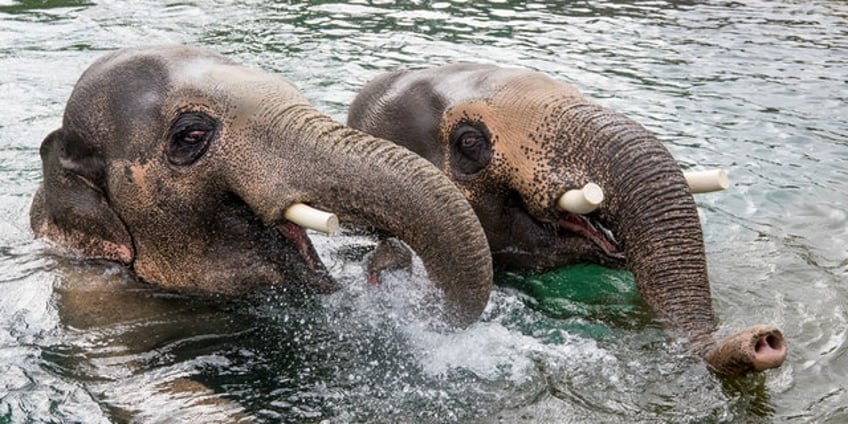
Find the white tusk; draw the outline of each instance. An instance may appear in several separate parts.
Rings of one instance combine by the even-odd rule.
[[[700,193],[705,193],[723,190],[729,188],[729,180],[726,171],[722,169],[690,172],[685,172],[684,176],[689,186],[691,193],[695,194]]]
[[[286,210],[284,215],[286,219],[303,227],[322,232],[332,234],[338,231],[339,225],[338,217],[334,214],[316,209],[301,203],[295,203]]]
[[[583,188],[570,190],[563,194],[557,201],[557,205],[560,209],[577,214],[587,214],[597,209],[600,204],[604,199],[603,190],[597,184],[591,183],[587,183]]]

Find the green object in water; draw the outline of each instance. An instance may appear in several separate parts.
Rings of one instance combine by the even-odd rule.
[[[499,273],[495,279],[499,284],[513,287],[526,293],[532,298],[531,306],[542,311],[547,315],[559,318],[582,317],[592,319],[600,319],[605,321],[618,318],[628,318],[632,320],[634,313],[642,307],[642,302],[635,285],[632,274],[627,271],[610,269],[597,265],[574,265],[539,274]]]

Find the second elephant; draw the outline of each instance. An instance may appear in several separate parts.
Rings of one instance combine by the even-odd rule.
[[[723,374],[736,375],[780,366],[787,352],[781,332],[772,326],[754,326],[717,343],[713,336],[715,326],[701,227],[694,199],[674,158],[652,133],[627,117],[586,100],[574,87],[533,71],[474,64],[457,64],[415,71],[399,71],[379,76],[364,87],[351,106],[347,124],[379,137],[389,139],[414,151],[442,169],[466,195],[484,227],[497,267],[526,270],[550,269],[577,262],[592,262],[631,270],[641,295],[675,335],[688,338],[691,350],[706,359],[711,369]],[[582,187],[590,182],[602,186],[606,199],[596,211],[580,215],[559,210],[556,202],[566,191]]]

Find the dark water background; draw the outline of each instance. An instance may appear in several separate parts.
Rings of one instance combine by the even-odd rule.
[[[848,5],[844,1],[646,2],[368,2],[162,1],[0,1],[0,422],[175,422],[194,413],[236,408],[262,422],[848,422],[848,205]],[[320,250],[345,288],[337,294],[305,300],[270,291],[231,301],[203,302],[159,292],[136,281],[120,267],[77,262],[60,257],[32,238],[27,217],[30,199],[40,181],[39,142],[59,124],[64,104],[79,74],[102,53],[128,45],[186,43],[209,46],[247,64],[289,76],[315,105],[341,121],[358,88],[382,71],[463,61],[478,61],[533,68],[577,85],[588,97],[623,112],[655,131],[685,168],[726,168],[733,184],[726,192],[698,196],[710,266],[715,311],[722,334],[760,321],[782,327],[791,349],[785,366],[755,378],[719,380],[667,338],[637,296],[627,273],[580,267],[540,278],[504,275],[481,322],[458,334],[440,334],[412,310],[429,286],[421,275],[396,274],[379,291],[362,285],[361,257],[371,240],[356,237],[316,238]],[[162,389],[180,381],[199,381],[217,394],[204,395]],[[78,305],[109,305],[93,316],[68,315],[67,311]]]

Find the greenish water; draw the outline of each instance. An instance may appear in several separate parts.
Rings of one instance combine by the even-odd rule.
[[[266,2],[168,1],[101,2],[0,0],[0,422],[175,422],[190,414],[230,407],[263,422],[848,422],[848,115],[848,5],[840,1],[774,2],[462,2]],[[396,274],[379,290],[362,284],[361,250],[372,241],[357,237],[315,238],[321,253],[345,288],[336,294],[304,300],[269,291],[240,299],[205,302],[162,293],[140,283],[117,266],[69,261],[32,238],[26,213],[40,178],[39,143],[59,123],[64,104],[78,75],[100,54],[125,45],[187,43],[211,47],[240,61],[290,77],[316,106],[342,121],[358,87],[383,71],[461,61],[475,61],[533,68],[577,85],[588,97],[625,113],[657,133],[685,168],[727,168],[733,184],[726,192],[698,196],[720,333],[765,321],[783,329],[791,349],[785,366],[756,377],[729,381],[715,378],[668,339],[635,292],[628,274],[591,267],[577,267],[544,276],[503,275],[481,322],[458,334],[433,332],[414,307],[429,286],[420,275]],[[203,383],[227,402],[197,404],[201,397],[162,389],[185,379]],[[101,315],[79,317],[64,313],[75,302],[122,305]]]

